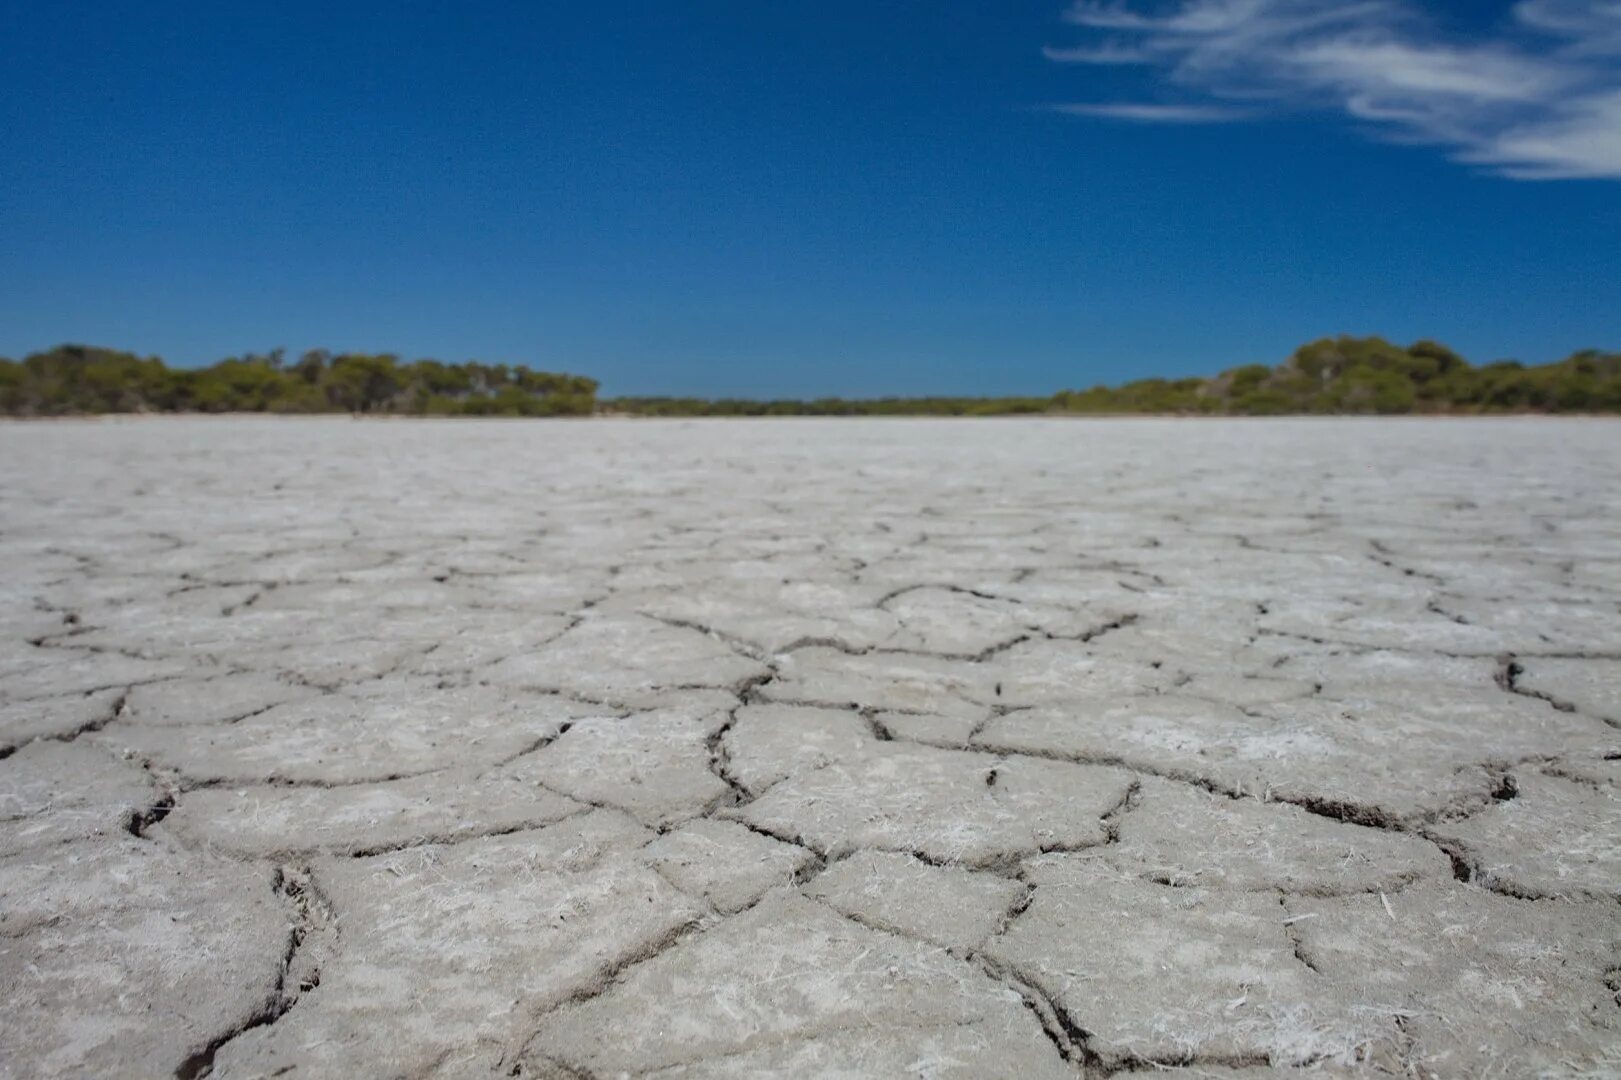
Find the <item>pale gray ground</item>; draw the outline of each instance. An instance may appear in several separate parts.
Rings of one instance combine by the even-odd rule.
[[[1617,1076],[1621,1055],[1621,423],[1590,421],[386,422],[191,419],[0,425],[0,1076],[1071,1077],[1174,1067],[1226,1078],[1313,1069],[1338,1074]]]

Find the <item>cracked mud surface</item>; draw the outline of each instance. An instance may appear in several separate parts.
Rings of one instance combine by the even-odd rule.
[[[1611,1076],[1621,1074],[1621,424],[1593,421],[492,423],[178,420],[0,425],[0,1077],[406,1077],[1091,1076],[1182,1068],[1192,1075]]]

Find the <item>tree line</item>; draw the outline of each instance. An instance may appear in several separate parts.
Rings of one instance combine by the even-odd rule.
[[[1621,413],[1621,353],[1584,350],[1558,362],[1535,366],[1507,360],[1476,366],[1443,344],[1426,340],[1403,347],[1377,337],[1339,337],[1309,342],[1277,366],[1247,364],[1208,378],[1151,379],[1059,392],[1049,397],[910,397],[752,400],[657,397],[597,398],[598,382],[585,376],[537,371],[522,365],[403,361],[391,354],[307,352],[290,362],[281,350],[230,358],[198,369],[171,369],[159,358],[79,345],[65,345],[15,361],[0,359],[0,414],[39,416],[132,412],[238,412],[506,416],[572,416],[600,414],[651,416],[973,416],[1053,413],[1231,415],[1559,412]]]
[[[439,362],[433,359],[402,363],[396,355],[309,351],[290,362],[282,350],[228,358],[205,368],[169,368],[160,358],[80,345],[65,345],[15,361],[0,359],[0,413],[31,416],[147,412],[226,412],[545,416],[588,415],[595,411],[598,382],[586,376],[534,371],[523,365]]]
[[[1621,354],[1586,349],[1556,363],[1529,366],[1509,359],[1476,367],[1447,346],[1426,339],[1404,348],[1378,337],[1341,336],[1310,342],[1277,366],[1254,364],[1232,368],[1213,377],[1148,378],[1119,385],[1060,391],[1050,397],[821,399],[807,401],[673,398],[623,398],[603,401],[601,409],[639,415],[685,416],[880,415],[1148,414],[1153,415],[1441,414],[1521,412],[1621,412]]]
[[[1584,349],[1559,362],[1529,366],[1509,359],[1475,367],[1449,347],[1427,339],[1403,348],[1378,337],[1340,337],[1311,341],[1274,368],[1258,364],[1235,367],[1212,378],[1144,379],[1119,386],[1063,391],[1053,397],[1056,410],[1068,412],[1212,414],[1240,415],[1549,412],[1621,412],[1621,354]]]

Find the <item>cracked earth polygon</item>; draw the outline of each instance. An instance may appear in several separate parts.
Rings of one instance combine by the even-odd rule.
[[[319,419],[81,421],[0,425],[0,1076],[1076,1077],[1183,1069],[1191,1075],[1614,1076],[1621,1068],[1621,424],[1582,420],[454,422]]]

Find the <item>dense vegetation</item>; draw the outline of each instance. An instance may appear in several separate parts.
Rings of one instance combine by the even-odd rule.
[[[1062,391],[1050,397],[752,400],[642,397],[596,400],[597,383],[588,377],[534,371],[522,366],[401,361],[393,355],[308,353],[289,363],[281,351],[230,358],[202,369],[169,369],[160,359],[69,344],[13,362],[0,359],[0,414],[42,416],[116,412],[337,412],[424,415],[556,416],[607,413],[653,416],[922,415],[976,416],[1045,413],[1235,415],[1544,412],[1621,412],[1621,354],[1586,350],[1557,363],[1530,367],[1511,360],[1475,367],[1446,346],[1425,340],[1404,348],[1381,339],[1342,337],[1307,343],[1281,364],[1238,366],[1212,378],[1147,379],[1116,386]]]
[[[588,415],[595,409],[597,381],[581,376],[533,371],[521,365],[447,364],[432,360],[401,363],[396,356],[310,351],[289,364],[281,351],[230,358],[202,369],[170,369],[158,358],[83,346],[65,345],[15,362],[0,360],[0,412],[22,415],[141,412],[393,413],[423,415]]]
[[[1117,386],[1061,391],[1049,398],[891,398],[868,400],[756,401],[661,398],[627,398],[604,401],[604,410],[647,415],[996,415],[1046,413],[1229,415],[1535,412],[1621,412],[1621,354],[1586,350],[1558,363],[1531,367],[1507,360],[1475,368],[1448,347],[1426,340],[1404,348],[1379,338],[1338,337],[1306,344],[1279,366],[1251,365],[1230,369],[1213,378],[1145,379]]]
[[[1515,412],[1621,412],[1621,353],[1580,352],[1560,362],[1533,367],[1505,360],[1475,368],[1447,346],[1424,340],[1404,349],[1379,338],[1342,337],[1307,343],[1279,366],[1251,365],[1233,368],[1211,379],[1146,379],[1120,386],[1061,392],[1052,399],[1055,410],[1069,412],[1222,414],[1255,415],[1330,413],[1368,414]]]

